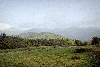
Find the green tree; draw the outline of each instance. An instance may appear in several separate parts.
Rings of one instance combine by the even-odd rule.
[[[4,32],[2,37],[5,38],[6,36],[6,34]]]
[[[92,40],[92,45],[100,44],[99,43],[99,38],[97,37],[93,37]]]
[[[69,46],[74,45],[74,41],[70,40],[66,42],[68,42],[68,45],[71,45]]]
[[[78,46],[82,46],[84,44],[79,40],[75,40],[75,44]]]

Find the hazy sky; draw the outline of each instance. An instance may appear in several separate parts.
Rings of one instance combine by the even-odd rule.
[[[78,27],[93,27],[95,26],[100,27],[100,1],[98,0],[0,0],[0,30],[7,29],[11,27],[20,28],[18,29],[25,30],[33,28],[61,28]]]

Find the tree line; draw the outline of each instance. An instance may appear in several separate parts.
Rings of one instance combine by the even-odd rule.
[[[65,38],[55,39],[30,39],[22,38],[18,36],[8,36],[4,33],[0,35],[0,49],[9,49],[22,48],[30,46],[30,47],[34,46],[38,47],[36,46],[57,46],[55,45],[62,46],[73,46],[71,45],[82,46],[87,45],[88,42],[84,42],[84,43],[79,40],[73,40]],[[98,41],[94,38],[95,39],[91,41],[96,44],[98,44],[94,42]]]

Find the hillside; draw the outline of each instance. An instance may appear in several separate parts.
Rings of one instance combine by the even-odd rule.
[[[39,32],[37,33],[44,32],[50,32],[61,36],[72,39],[84,40],[82,41],[86,40],[90,40],[93,39],[91,38],[95,36],[100,37],[99,33],[100,35],[100,27],[85,27],[87,28],[83,27],[84,28],[76,27],[71,27],[69,28],[59,28],[51,29],[47,29],[43,28],[45,29],[37,28],[39,29],[35,28],[31,29],[24,32],[24,33],[29,32]]]
[[[45,28],[41,29],[43,28],[33,28],[28,30],[22,31],[21,30],[19,31],[18,32],[19,28],[17,31],[11,30],[13,31],[9,30],[6,30],[0,31],[0,33],[6,33],[6,34],[11,36],[12,35],[18,35],[25,38],[48,38],[46,39],[53,38],[57,38],[57,36],[58,35],[62,36],[67,38],[74,39],[83,40],[81,41],[87,40],[91,40],[92,38],[92,37],[96,36],[100,38],[100,27],[82,27],[84,28],[76,27],[71,27],[69,28],[57,28],[53,29]],[[57,34],[57,35],[54,35],[52,33]],[[44,34],[42,33],[45,32]],[[47,31],[48,33],[46,33]],[[48,32],[52,32],[50,33]]]
[[[100,37],[100,28],[98,27],[91,27],[83,28],[75,27],[71,27],[73,28],[61,29],[56,30],[58,29],[56,29],[51,32],[55,32],[53,33],[66,37],[72,39],[85,40],[91,40],[93,36],[94,37],[95,36]]]
[[[60,36],[49,32],[40,32],[40,33],[36,33],[36,32],[21,33],[21,34],[19,34],[19,36],[24,38],[28,38],[28,39],[36,39],[39,38],[39,39],[56,39],[56,38],[61,38],[62,36]],[[64,38],[64,37],[63,38]]]

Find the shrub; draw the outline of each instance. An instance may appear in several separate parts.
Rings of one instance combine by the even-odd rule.
[[[76,49],[74,53],[82,53],[86,51],[86,50],[82,48],[80,49]]]
[[[71,59],[74,60],[80,59],[80,57],[78,56],[72,56]]]

